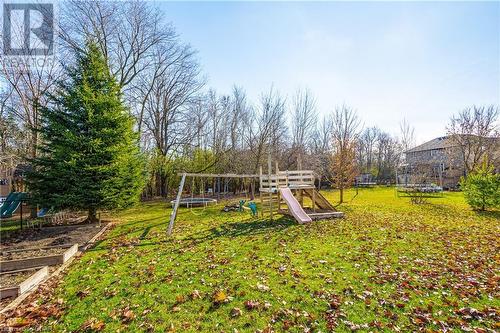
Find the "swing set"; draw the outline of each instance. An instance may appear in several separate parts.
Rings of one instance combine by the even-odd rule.
[[[214,189],[216,179],[218,186],[218,198],[220,198],[220,180],[225,179],[225,195],[228,191],[228,183],[230,179],[241,179],[245,184],[245,180],[250,180],[251,200],[255,199],[255,184],[257,179],[259,183],[259,192],[261,208],[268,207],[270,220],[273,220],[273,209],[282,214],[291,215],[299,224],[308,223],[320,219],[340,218],[345,215],[337,210],[316,188],[315,181],[316,177],[313,170],[301,170],[300,158],[298,164],[300,170],[292,171],[280,171],[277,163],[273,174],[271,155],[268,154],[268,173],[264,174],[261,166],[259,174],[219,174],[197,173],[182,173],[178,176],[182,176],[176,200],[172,202],[173,207],[168,228],[168,235],[172,234],[173,228],[179,205],[183,202],[182,195],[186,178],[191,177],[210,178],[214,179]],[[257,216],[257,207],[255,201],[248,202],[245,206],[245,201],[240,201],[240,205],[236,207],[239,211],[250,210],[253,216]],[[195,183],[193,179],[190,201],[199,200],[204,201],[204,183],[202,180],[202,198],[195,198],[193,189]],[[311,207],[304,205],[304,197],[308,197],[311,202]],[[228,210],[234,210],[234,206],[226,206]],[[280,209],[284,203],[288,209]]]
[[[217,198],[220,199],[221,193],[221,179],[225,180],[223,196],[226,197],[229,189],[229,180],[234,179],[238,179],[242,180],[242,184],[245,188],[246,180],[250,180],[249,184],[251,194],[250,199],[255,198],[255,181],[259,179],[259,175],[255,174],[221,174],[199,173],[180,173],[181,179],[176,199],[171,201],[173,208],[168,229],[168,235],[171,235],[179,206],[185,206],[190,208],[191,213],[198,216],[201,215],[208,205],[217,203],[216,199],[205,197],[205,179],[213,179],[217,180]],[[182,195],[187,177],[192,177],[191,194],[191,198],[182,198]],[[200,195],[202,197],[195,197],[195,178],[201,178]],[[202,208],[193,209],[193,207],[198,207],[202,205]],[[254,209],[251,208],[252,213],[256,207],[253,207]],[[248,195],[248,191],[244,193]]]

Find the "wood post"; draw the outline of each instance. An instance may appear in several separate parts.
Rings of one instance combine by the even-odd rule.
[[[23,201],[21,198],[20,207],[20,228],[22,231],[23,227]]]
[[[251,183],[251,200],[254,200],[255,196],[255,182],[252,178]]]
[[[217,188],[217,199],[220,200],[221,183],[221,178],[219,178],[221,177],[217,178],[217,185],[218,183]]]
[[[277,196],[277,207],[278,205],[277,209],[278,213],[281,209],[281,198],[279,190],[278,189]]]
[[[316,207],[315,203],[316,199],[316,193],[315,189],[312,189],[312,206],[313,212],[316,212],[316,208],[314,207]]]
[[[186,177],[186,176],[185,172],[182,176],[181,182],[179,188],[175,204],[172,212],[170,218],[170,222],[168,228],[168,233],[169,237],[172,233],[175,219],[176,218],[177,210],[179,206],[184,185]]]
[[[271,178],[272,168],[271,155],[269,152],[268,157],[268,175],[269,193],[269,200],[270,218],[271,222],[273,219],[273,215],[272,198],[272,194],[273,194],[271,189],[272,187]]]
[[[262,166],[260,166],[259,169],[259,187],[262,188],[263,188],[263,183],[262,185],[263,181],[262,176],[263,175]]]

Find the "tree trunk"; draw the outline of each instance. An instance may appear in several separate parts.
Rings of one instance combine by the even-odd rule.
[[[161,194],[161,185],[160,172],[157,170],[155,170],[154,173],[155,177],[154,188],[154,196],[160,196]]]
[[[97,212],[95,208],[89,208],[88,212],[88,216],[87,221],[89,223],[94,223],[98,222],[97,216]]]
[[[160,193],[161,197],[165,197],[167,196],[166,189],[167,176],[162,174],[161,176],[160,174],[161,185],[160,183],[161,188],[161,192]]]
[[[339,187],[340,193],[340,202],[338,203],[342,204],[344,202],[343,198],[344,200],[343,192],[344,188],[343,190],[343,185],[341,185],[340,189]]]
[[[32,127],[31,133],[32,137],[31,148],[31,158],[34,159],[37,157],[37,149],[38,133],[36,129]],[[30,205],[30,218],[34,219],[37,218],[37,206],[32,203]]]

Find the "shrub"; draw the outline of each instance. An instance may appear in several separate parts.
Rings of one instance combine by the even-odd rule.
[[[481,210],[483,211],[489,208],[500,208],[500,174],[494,174],[493,167],[486,162],[484,162],[479,169],[476,170],[469,174],[467,178],[461,178],[461,186],[466,200],[471,207],[476,210]]]

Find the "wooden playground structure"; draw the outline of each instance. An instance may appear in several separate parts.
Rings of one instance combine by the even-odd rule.
[[[259,188],[260,196],[260,201],[263,208],[268,206],[271,219],[273,218],[273,211],[275,208],[278,213],[292,216],[300,223],[307,223],[315,220],[342,217],[344,213],[336,211],[332,204],[316,189],[315,182],[316,178],[312,170],[280,171],[276,163],[274,174],[263,174],[261,166],[259,176],[260,184]],[[308,207],[304,205],[304,198],[308,197],[312,206]],[[287,207],[282,209],[283,204]]]
[[[316,176],[312,170],[280,171],[277,162],[273,173],[270,157],[268,163],[268,173],[264,174],[261,166],[259,174],[220,174],[198,173],[180,173],[181,179],[176,198],[172,203],[173,207],[168,228],[168,234],[171,235],[179,206],[182,204],[182,195],[187,177],[216,178],[234,178],[255,180],[259,179],[259,196],[261,205],[260,209],[262,217],[264,210],[268,211],[271,220],[273,220],[273,213],[285,214],[294,217],[297,222],[301,224],[308,223],[316,220],[343,217],[343,213],[337,211],[329,201],[316,189],[315,182]],[[310,206],[305,206],[304,202],[304,198],[308,198],[311,204]],[[251,198],[254,198],[254,189],[251,185]]]

